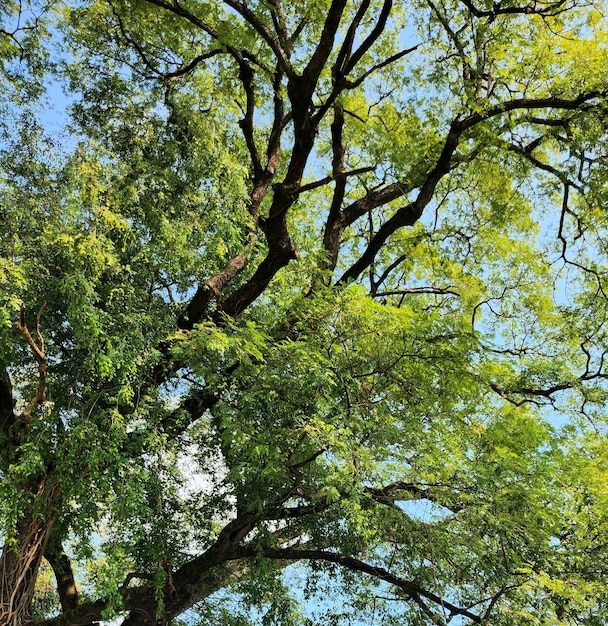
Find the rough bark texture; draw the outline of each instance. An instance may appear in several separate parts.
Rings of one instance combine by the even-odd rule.
[[[29,620],[38,570],[52,530],[53,521],[46,522],[28,512],[18,521],[16,531],[13,537],[14,545],[4,545],[0,559],[0,626],[22,626]]]

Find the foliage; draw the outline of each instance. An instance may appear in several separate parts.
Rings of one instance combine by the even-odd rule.
[[[606,386],[607,302],[606,28],[603,4],[569,2],[380,1],[90,0],[38,8],[5,5],[0,42],[3,100],[28,92],[3,118],[0,151],[0,432],[1,624],[46,626],[92,624],[121,615],[125,625],[203,624],[604,624],[608,618]],[[62,133],[51,131],[43,91],[49,81],[66,89],[71,105]]]

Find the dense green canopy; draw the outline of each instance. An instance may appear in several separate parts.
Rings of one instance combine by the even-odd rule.
[[[608,28],[605,3],[574,0],[299,0],[70,0],[36,5],[5,1],[0,17],[0,445],[0,625],[86,626],[120,617],[125,626],[367,624],[602,625],[608,623],[608,367]]]

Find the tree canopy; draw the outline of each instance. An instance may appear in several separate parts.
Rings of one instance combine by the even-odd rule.
[[[0,177],[0,625],[87,626],[116,619],[126,626],[178,625],[437,624],[604,625],[608,620],[608,453],[606,402],[608,398],[608,34],[604,3],[591,0],[299,0],[70,0],[29,5],[5,1],[0,14]]]

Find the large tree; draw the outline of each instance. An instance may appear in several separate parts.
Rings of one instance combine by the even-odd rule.
[[[15,86],[10,69],[30,62],[29,84],[43,84],[38,42],[44,12],[55,41],[53,81],[69,93],[71,119],[64,132],[44,133],[50,117],[27,98],[2,118],[0,205],[0,525],[0,625],[86,626],[121,614],[124,625],[187,624],[605,624],[608,619],[608,461],[606,432],[608,297],[607,33],[602,4],[575,0],[357,0],[85,0],[41,9],[8,6],[2,36],[3,99]]]

